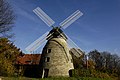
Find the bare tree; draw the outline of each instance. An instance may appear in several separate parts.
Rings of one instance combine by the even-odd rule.
[[[0,0],[0,38],[3,37],[7,37],[8,38],[12,37],[13,33],[12,35],[11,30],[13,26],[15,17],[12,9],[8,2],[5,0]]]

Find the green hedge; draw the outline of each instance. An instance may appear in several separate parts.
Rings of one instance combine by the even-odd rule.
[[[106,73],[100,72],[95,70],[85,69],[75,69],[73,70],[72,71],[72,77],[89,77],[102,78],[110,78],[110,76]]]

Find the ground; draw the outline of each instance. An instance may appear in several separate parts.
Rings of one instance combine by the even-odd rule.
[[[63,77],[55,78],[46,78],[42,79],[38,78],[34,78],[20,77],[2,77],[2,80],[118,80],[116,79],[112,79],[110,78],[106,79],[98,78],[84,77],[77,77],[79,78],[71,77],[67,78]],[[0,78],[0,80],[1,80],[1,79]]]

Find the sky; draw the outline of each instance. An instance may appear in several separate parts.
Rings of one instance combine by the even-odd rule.
[[[88,52],[96,49],[99,51],[106,51],[110,52],[114,54],[115,53],[120,55],[120,0],[8,0],[12,7],[16,16],[16,18],[14,26],[15,26],[12,31],[15,33],[14,41],[15,45],[19,48],[24,52],[25,48],[41,36],[46,32],[51,30],[52,28],[47,26],[46,24],[33,13],[33,9],[34,9],[37,7],[39,7],[46,13],[55,21],[55,25],[58,26],[59,26],[60,21],[61,22],[77,10],[80,10],[84,15],[82,16],[76,21],[71,25],[64,30],[63,31],[80,47],[84,52],[88,53]]]

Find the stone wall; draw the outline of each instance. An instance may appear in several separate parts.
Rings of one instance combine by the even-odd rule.
[[[54,38],[50,40],[49,40],[43,50],[42,57],[43,59],[42,60],[43,64],[42,62],[43,67],[42,65],[43,69],[42,67],[43,71],[43,75],[44,77],[53,76],[69,76],[69,70],[74,69],[73,64],[71,61],[72,61],[72,58],[70,54],[69,55],[69,50],[67,44],[65,40],[61,38]]]

